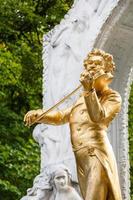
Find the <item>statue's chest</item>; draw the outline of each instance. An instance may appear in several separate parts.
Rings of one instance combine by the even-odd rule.
[[[72,109],[70,116],[70,122],[83,122],[81,123],[91,122],[91,121],[86,105],[84,99],[79,100],[77,103],[76,103]]]

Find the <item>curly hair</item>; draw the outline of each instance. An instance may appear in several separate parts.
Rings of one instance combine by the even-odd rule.
[[[110,54],[105,52],[105,51],[99,49],[95,49],[93,50],[88,54],[86,59],[84,61],[84,67],[87,68],[88,71],[94,71],[98,70],[103,69],[105,73],[109,72],[113,73],[115,69],[115,64],[113,60],[113,56]],[[102,58],[102,63],[98,62],[98,60],[95,60],[93,61],[89,58],[97,57],[97,56]],[[91,60],[91,62],[89,61]]]

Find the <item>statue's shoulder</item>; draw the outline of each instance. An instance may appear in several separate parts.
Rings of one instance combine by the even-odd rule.
[[[107,90],[105,95],[106,95],[112,100],[117,101],[121,103],[122,101],[122,100],[121,96],[119,92],[110,88],[108,89],[110,90]]]

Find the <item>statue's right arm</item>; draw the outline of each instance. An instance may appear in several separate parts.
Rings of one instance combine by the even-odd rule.
[[[113,119],[114,115],[119,113],[121,108],[121,97],[118,92],[112,90],[112,92],[106,94],[106,96],[104,96],[104,100],[102,104],[100,102],[97,95],[95,90],[91,91],[93,92],[88,93],[88,95],[84,96],[86,105],[87,107],[88,112],[90,117],[93,122],[99,122],[104,119],[111,118]]]
[[[68,108],[63,110],[57,111],[51,111],[45,115],[39,120],[37,120],[39,117],[40,116],[46,111],[44,110],[40,110],[42,109],[30,111],[25,115],[24,120],[25,124],[31,126],[29,125],[33,123],[33,122],[37,123],[41,123],[53,125],[61,125],[66,123],[69,122],[69,118],[71,111],[72,107],[70,107]]]

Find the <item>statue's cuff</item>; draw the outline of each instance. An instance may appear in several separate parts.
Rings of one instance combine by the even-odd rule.
[[[83,96],[88,96],[95,91],[95,88],[90,89],[92,90],[86,91],[88,90],[83,91]]]

